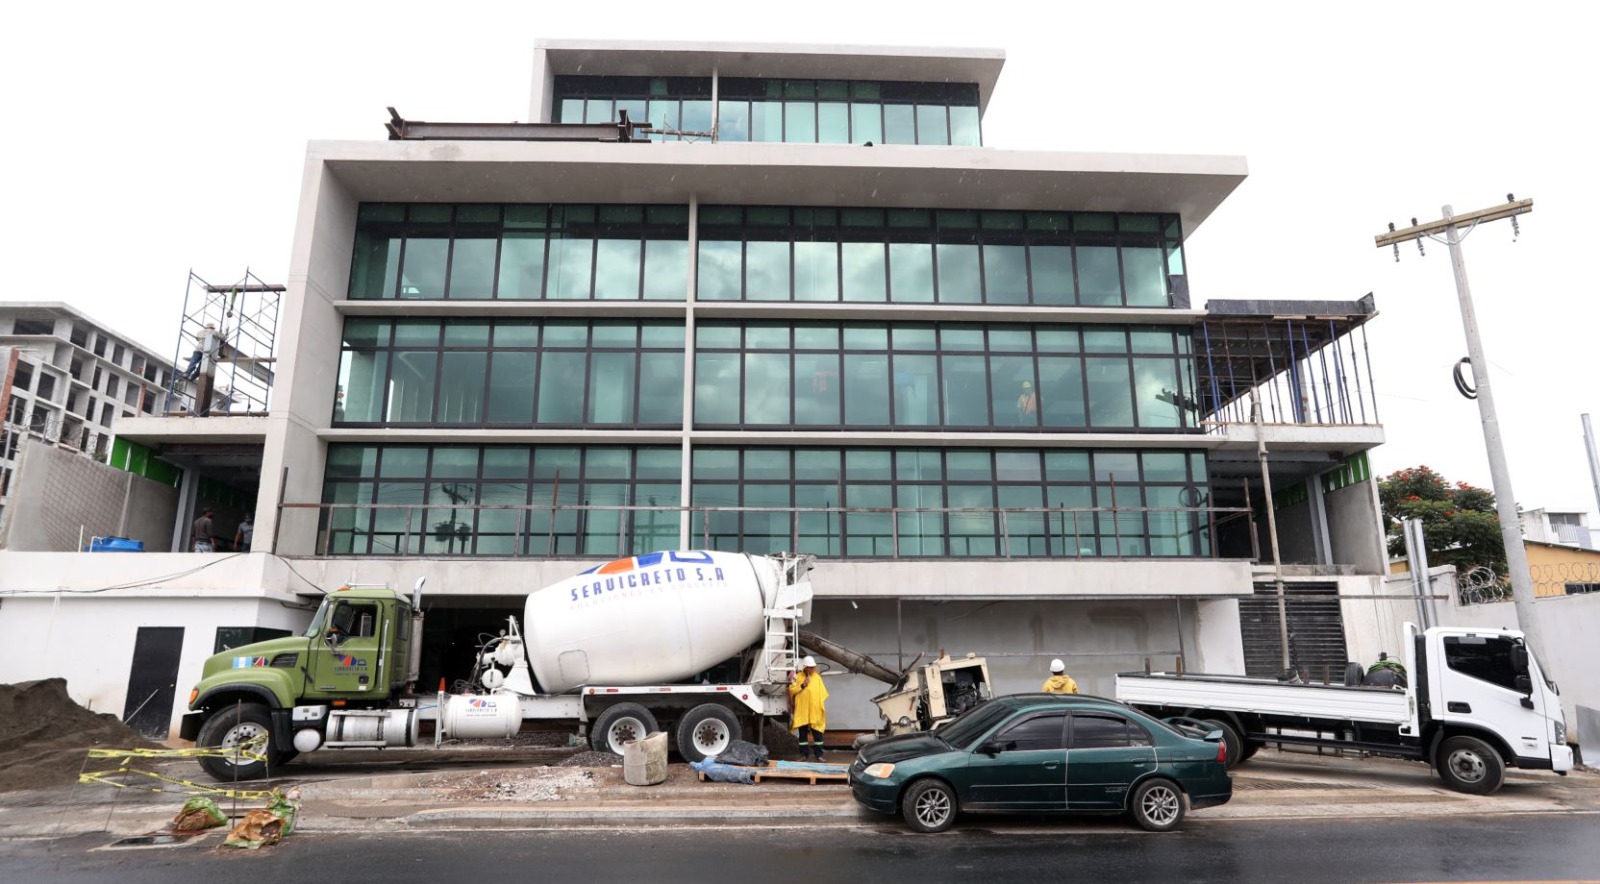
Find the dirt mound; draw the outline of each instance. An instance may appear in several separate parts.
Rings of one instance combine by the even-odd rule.
[[[112,715],[92,712],[76,704],[67,693],[65,679],[56,678],[15,684],[0,684],[0,792],[71,785],[83,769],[86,748],[156,747]]]

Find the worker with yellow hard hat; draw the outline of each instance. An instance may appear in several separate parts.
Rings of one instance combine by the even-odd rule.
[[[1058,658],[1052,660],[1050,664],[1051,675],[1045,682],[1041,689],[1043,693],[1076,694],[1080,692],[1078,686],[1073,678],[1065,673],[1064,662]]]
[[[828,692],[821,675],[817,671],[815,657],[807,656],[801,660],[802,671],[796,672],[788,687],[791,714],[791,731],[795,733],[799,742],[802,759],[824,761],[823,735],[826,729],[826,703]]]

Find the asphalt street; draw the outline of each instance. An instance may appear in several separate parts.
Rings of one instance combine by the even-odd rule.
[[[1600,816],[1590,813],[1489,815],[1395,819],[1376,806],[1368,818],[1303,821],[1192,820],[1181,832],[1157,835],[1130,830],[1121,819],[1066,820],[1000,819],[966,824],[942,836],[918,836],[892,825],[823,830],[807,826],[459,831],[409,835],[303,834],[257,852],[224,849],[215,835],[181,847],[107,849],[105,836],[82,836],[63,841],[0,842],[0,878],[9,884],[114,882],[118,884],[179,884],[225,880],[311,880],[347,882],[462,881],[487,880],[711,882],[957,881],[1026,882],[1285,882],[1551,881],[1600,879]]]

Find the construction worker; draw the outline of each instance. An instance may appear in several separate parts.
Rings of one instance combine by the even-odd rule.
[[[788,687],[792,717],[790,730],[796,734],[803,760],[824,761],[823,736],[826,729],[826,703],[828,692],[821,676],[816,670],[816,662],[813,656],[806,656],[801,662],[803,669],[795,674]]]
[[[1051,676],[1046,681],[1041,689],[1045,693],[1074,694],[1080,693],[1078,687],[1074,679],[1065,673],[1064,663],[1061,659],[1057,658],[1051,661],[1050,666]]]

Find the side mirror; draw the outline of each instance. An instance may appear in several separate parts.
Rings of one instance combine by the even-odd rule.
[[[1522,675],[1529,672],[1529,654],[1527,649],[1524,645],[1517,644],[1510,647],[1510,662],[1513,672]]]
[[[325,642],[330,649],[337,649],[344,641],[346,637],[344,632],[336,628],[330,628],[325,632],[323,637]]]
[[[1002,749],[1001,744],[995,741],[987,741],[979,746],[978,752],[992,758],[1001,752]]]

